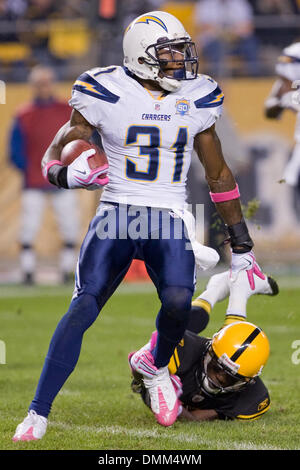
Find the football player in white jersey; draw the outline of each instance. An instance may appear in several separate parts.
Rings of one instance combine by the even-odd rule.
[[[179,404],[167,367],[175,347],[183,336],[188,321],[194,287],[195,257],[200,266],[214,266],[218,260],[213,249],[199,250],[193,240],[193,228],[185,209],[185,184],[193,147],[204,167],[211,197],[228,228],[232,250],[231,274],[233,282],[240,270],[247,270],[247,281],[254,290],[255,257],[252,250],[253,243],[242,215],[237,184],[223,157],[220,143],[213,126],[222,109],[223,93],[212,78],[197,74],[198,59],[193,42],[181,23],[173,16],[165,12],[156,11],[137,17],[127,28],[124,35],[124,67],[95,68],[84,73],[75,81],[70,103],[73,108],[71,119],[59,131],[43,158],[42,166],[45,177],[58,187],[95,189],[106,183],[97,213],[91,223],[81,248],[76,274],[76,288],[68,311],[59,323],[53,335],[38,386],[27,417],[17,428],[13,441],[39,439],[44,435],[53,400],[77,364],[84,332],[96,319],[103,306],[121,282],[134,258],[143,259],[157,290],[162,305],[155,322],[158,333],[156,347],[146,363],[135,354],[135,368],[145,375],[145,384],[150,394],[152,411],[160,425],[169,426],[176,420]],[[68,142],[78,139],[89,140],[95,128],[100,133],[109,164],[108,178],[103,178],[103,168],[89,170],[88,159],[95,150],[85,151],[65,168],[60,161],[61,151]],[[179,238],[175,232],[175,222],[179,216],[190,229]],[[138,212],[142,226],[138,237],[133,236],[131,229]],[[113,236],[103,236],[108,219],[116,222]],[[163,235],[163,218],[169,215],[170,232],[167,237]],[[194,250],[185,249],[190,240]]]
[[[288,109],[297,114],[297,118],[294,137],[295,139],[295,144],[292,155],[285,169],[284,176],[285,181],[290,185],[294,187],[299,186],[300,180],[300,94],[298,89],[300,85],[300,42],[296,42],[286,47],[278,58],[275,69],[277,77],[270,94],[265,102],[265,114],[267,118],[274,119],[279,119],[283,112]]]

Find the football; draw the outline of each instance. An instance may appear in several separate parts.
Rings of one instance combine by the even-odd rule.
[[[104,152],[99,149],[96,145],[93,145],[82,139],[78,139],[68,143],[63,148],[61,155],[61,161],[64,166],[67,166],[73,162],[82,152],[93,148],[97,152],[89,158],[88,162],[91,169],[105,165],[108,165],[108,161],[106,156]],[[104,175],[100,177],[104,177]]]

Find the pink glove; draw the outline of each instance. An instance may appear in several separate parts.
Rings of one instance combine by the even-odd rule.
[[[107,176],[100,178],[101,175],[106,174],[108,169],[108,165],[106,164],[100,167],[94,168],[96,169],[91,169],[87,160],[91,157],[96,153],[96,149],[91,149],[82,152],[68,167],[67,174],[67,180],[69,189],[80,188],[84,188],[90,190],[98,189],[107,184],[109,180]]]
[[[251,290],[255,290],[254,274],[261,278],[261,279],[265,279],[265,275],[264,275],[256,261],[255,256],[253,251],[248,252],[240,254],[232,253],[232,259],[230,273],[230,281],[234,282],[237,278],[240,271],[246,270],[247,275],[249,283]]]

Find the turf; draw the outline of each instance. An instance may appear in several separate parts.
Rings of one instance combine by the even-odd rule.
[[[156,294],[151,287],[135,289],[131,287],[120,289],[106,305],[101,315],[85,335],[81,354],[77,367],[54,402],[47,433],[41,441],[26,443],[13,443],[11,439],[17,424],[25,417],[28,406],[33,396],[50,339],[58,321],[68,307],[72,289],[39,287],[27,289],[19,287],[2,288],[0,295],[0,339],[6,343],[6,365],[0,365],[1,402],[0,407],[0,449],[52,449],[94,449],[189,450],[246,449],[299,449],[300,398],[300,365],[292,363],[293,341],[300,340],[299,289],[283,289],[276,298],[257,296],[250,299],[248,307],[248,319],[263,328],[269,337],[271,345],[271,355],[262,377],[271,394],[271,409],[263,418],[252,422],[222,421],[203,423],[176,422],[171,428],[166,429],[157,425],[152,414],[142,403],[139,396],[131,393],[127,353],[144,345],[155,326],[155,318],[159,305]],[[209,336],[221,326],[226,305],[224,301],[215,307],[205,335]]]

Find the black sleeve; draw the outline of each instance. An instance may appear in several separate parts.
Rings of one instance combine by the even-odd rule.
[[[209,322],[209,315],[207,311],[203,308],[196,305],[194,305],[191,310],[189,322],[187,328],[187,330],[191,331],[198,335],[198,334],[204,330]]]
[[[171,373],[178,373],[179,376],[183,375],[192,370],[193,366],[198,363],[200,364],[201,360],[209,342],[208,338],[198,336],[198,335],[191,331],[187,330],[186,331],[183,338],[179,344],[176,348],[169,364],[169,368]],[[177,369],[173,371],[171,366],[173,363],[173,358],[177,368]]]

